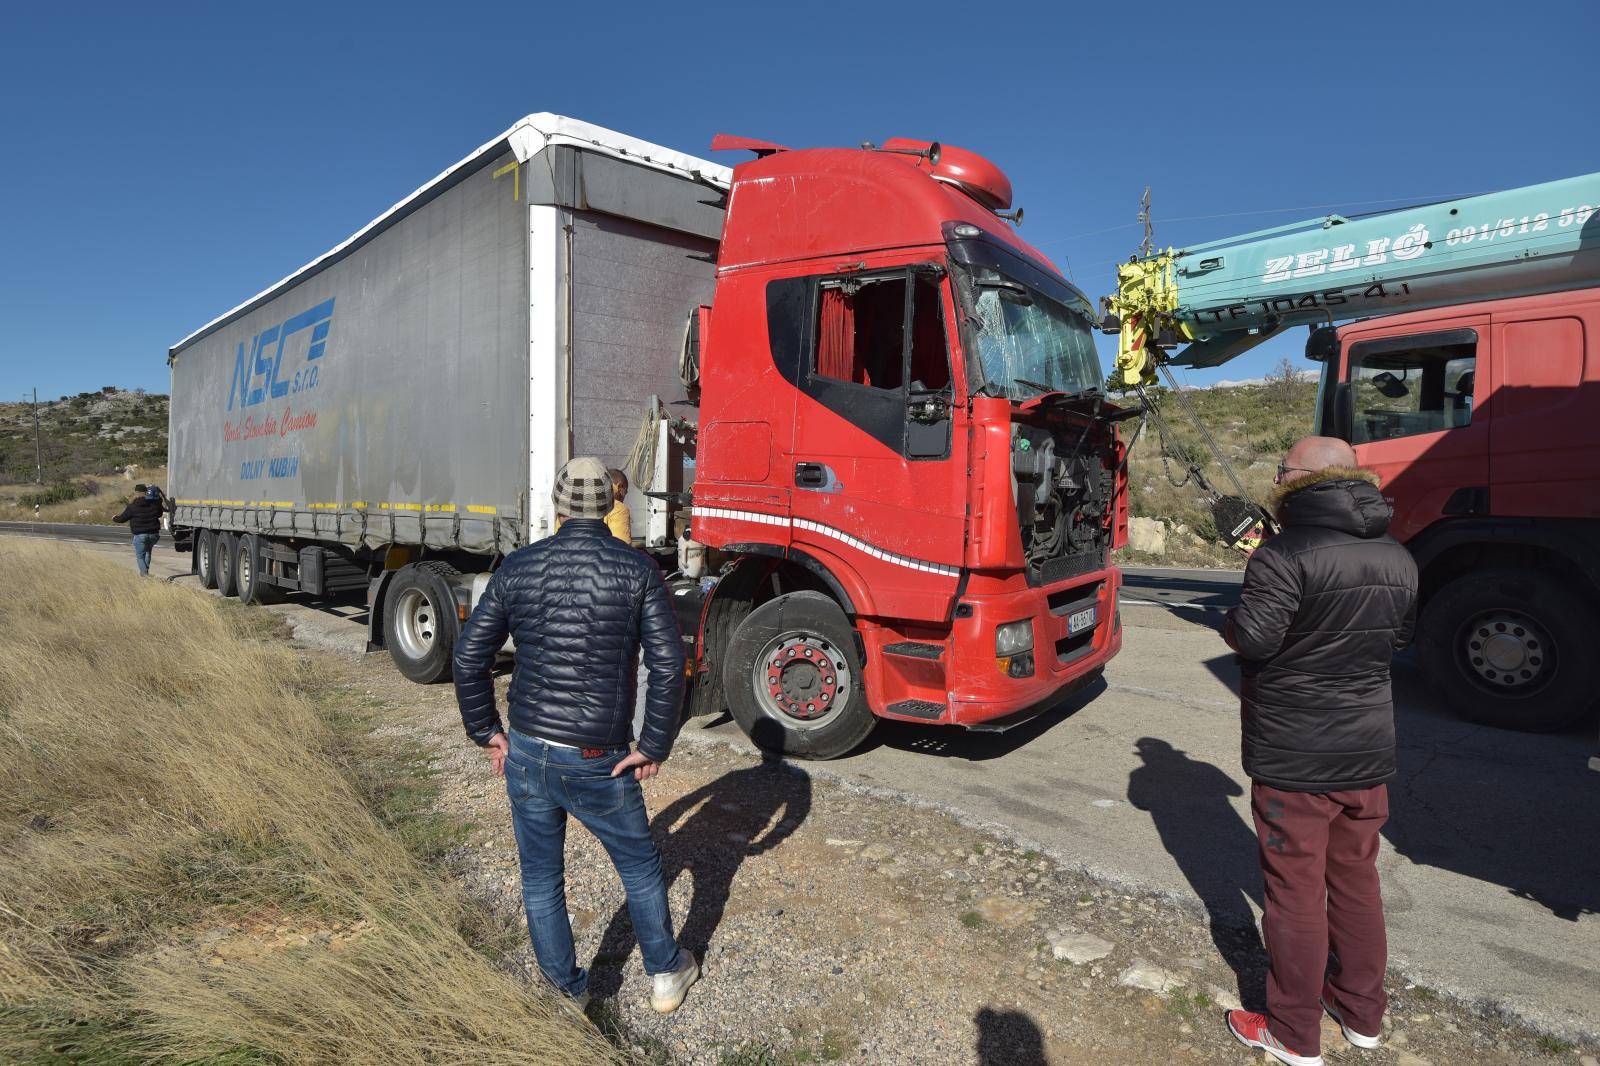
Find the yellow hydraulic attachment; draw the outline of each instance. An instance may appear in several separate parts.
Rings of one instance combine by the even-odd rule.
[[[1196,340],[1192,331],[1175,316],[1179,296],[1173,280],[1174,253],[1171,248],[1118,265],[1118,293],[1104,301],[1108,310],[1121,319],[1116,364],[1118,378],[1124,386],[1137,392],[1146,417],[1154,423],[1166,455],[1172,454],[1172,436],[1159,407],[1144,390],[1158,381],[1158,370],[1167,376],[1172,396],[1195,427],[1233,485],[1236,495],[1226,496],[1209,482],[1198,462],[1187,460],[1184,481],[1173,483],[1180,486],[1192,478],[1211,504],[1217,531],[1228,546],[1249,551],[1258,546],[1271,521],[1268,512],[1251,499],[1228,459],[1224,456],[1162,358],[1157,338]]]
[[[1184,340],[1195,339],[1188,328],[1172,316],[1178,305],[1178,292],[1173,280],[1173,250],[1169,249],[1154,255],[1118,265],[1118,292],[1107,300],[1108,307],[1121,321],[1116,360],[1117,371],[1123,384],[1129,386],[1154,384],[1157,380],[1153,340],[1168,329]]]

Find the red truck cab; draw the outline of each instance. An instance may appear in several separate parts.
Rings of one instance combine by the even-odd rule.
[[[1012,200],[1009,180],[975,153],[918,141],[891,140],[880,148],[788,150],[762,142],[724,140],[717,146],[751,148],[758,157],[734,169],[713,302],[701,321],[699,429],[691,535],[731,560],[706,602],[694,667],[699,681],[691,714],[727,708],[760,746],[792,754],[828,758],[855,748],[878,718],[994,729],[1025,719],[1100,669],[1121,645],[1116,572],[1108,557],[1126,538],[1124,451],[1115,426],[1122,413],[1103,398],[1090,302],[1000,216]]]
[[[1375,319],[1313,333],[1307,355],[1323,360],[1318,430],[1350,441],[1363,465],[1376,471],[1395,512],[1391,533],[1410,548],[1420,566],[1421,600],[1417,643],[1422,665],[1447,702],[1469,719],[1525,731],[1561,728],[1592,712],[1600,687],[1600,661],[1592,646],[1600,621],[1600,290],[1590,289],[1476,303]]]

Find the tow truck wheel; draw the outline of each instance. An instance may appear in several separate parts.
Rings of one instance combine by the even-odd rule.
[[[459,631],[456,601],[447,577],[458,572],[443,563],[425,562],[405,566],[394,577],[384,599],[384,639],[396,667],[407,678],[422,685],[450,678],[454,645]]]
[[[849,620],[833,600],[818,592],[804,591],[778,596],[756,609],[740,624],[730,639],[722,680],[732,715],[749,738],[763,751],[810,759],[831,759],[847,754],[865,740],[877,722],[866,702],[862,667]]]
[[[1466,719],[1494,727],[1531,732],[1550,732],[1570,726],[1590,712],[1600,688],[1600,669],[1589,645],[1597,623],[1592,611],[1557,580],[1538,570],[1497,569],[1466,575],[1451,582],[1433,594],[1420,620],[1418,645],[1422,666],[1449,704]]]
[[[212,551],[213,567],[216,574],[216,588],[222,596],[228,597],[237,595],[237,537],[233,534],[225,532],[216,532],[212,540]]]
[[[195,571],[203,588],[210,589],[217,588],[218,580],[215,563],[215,541],[216,535],[213,531],[203,529],[196,532],[193,551]]]

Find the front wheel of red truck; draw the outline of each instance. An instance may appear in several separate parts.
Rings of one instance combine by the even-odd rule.
[[[756,745],[766,752],[810,759],[833,759],[849,753],[865,740],[877,722],[866,701],[862,666],[849,620],[835,602],[819,592],[801,591],[776,597],[751,612],[731,636],[723,669],[723,683],[732,716]]]
[[[1530,732],[1549,732],[1570,726],[1592,711],[1600,685],[1600,666],[1591,648],[1597,622],[1590,608],[1566,586],[1547,573],[1532,569],[1496,569],[1468,574],[1445,585],[1431,596],[1418,626],[1418,649],[1421,664],[1448,704],[1468,720],[1495,727]]]

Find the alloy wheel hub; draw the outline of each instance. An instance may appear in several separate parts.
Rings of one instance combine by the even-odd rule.
[[[1488,613],[1475,620],[1465,631],[1465,652],[1467,661],[1479,676],[1497,687],[1524,687],[1540,681],[1549,671],[1551,650],[1547,636],[1533,620],[1517,612],[1502,610]]]

